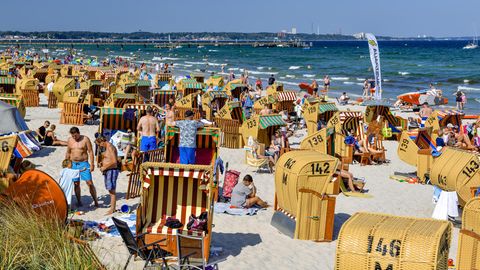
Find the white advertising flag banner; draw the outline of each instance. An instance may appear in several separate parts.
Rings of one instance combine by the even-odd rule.
[[[382,89],[381,84],[382,80],[381,76],[380,55],[378,44],[376,39],[374,35],[370,33],[367,33],[366,36],[369,45],[370,57],[374,73],[375,81],[375,94],[374,96],[376,100],[380,100],[381,99]]]

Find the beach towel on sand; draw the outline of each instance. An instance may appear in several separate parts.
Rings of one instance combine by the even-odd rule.
[[[214,209],[215,213],[226,213],[231,215],[244,216],[250,215],[251,216],[256,214],[260,208],[231,208],[231,204],[229,203],[223,203],[217,202],[219,203],[215,203]]]

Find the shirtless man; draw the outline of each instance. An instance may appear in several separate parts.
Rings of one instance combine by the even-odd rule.
[[[116,209],[116,185],[117,181],[120,171],[118,167],[118,156],[116,148],[110,143],[106,141],[104,137],[100,136],[95,141],[97,145],[105,150],[102,154],[102,161],[98,164],[101,171],[104,176],[105,187],[108,191],[111,199],[110,202],[111,205],[109,211],[105,214],[108,215],[113,214]]]
[[[140,151],[145,152],[156,149],[157,145],[156,136],[160,130],[160,128],[157,119],[153,115],[153,110],[151,106],[148,106],[146,111],[147,113],[146,115],[141,117],[138,124],[137,129],[141,135]]]
[[[95,206],[98,207],[98,203],[97,199],[96,190],[92,180],[92,176],[91,174],[94,170],[94,156],[91,142],[87,136],[81,135],[79,129],[76,127],[72,127],[70,130],[71,138],[68,139],[67,146],[67,150],[65,158],[66,160],[70,160],[72,163],[72,169],[80,170],[80,179],[74,182],[74,188],[78,206],[82,206],[81,200],[81,196],[80,181],[86,181],[93,199]],[[90,160],[90,163],[87,161]]]
[[[259,115],[267,115],[271,114],[271,110],[266,106],[262,107],[264,108],[259,112]]]
[[[424,102],[422,105],[422,107],[419,112],[419,116],[421,117],[423,123],[433,112],[433,111],[431,107],[430,108],[427,102]]]
[[[165,107],[166,112],[165,116],[165,120],[166,126],[172,126],[174,122],[174,112],[170,104],[166,104]]]

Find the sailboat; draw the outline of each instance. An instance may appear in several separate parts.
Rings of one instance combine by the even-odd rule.
[[[478,48],[478,38],[475,34],[475,37],[474,37],[472,42],[471,42],[465,46],[464,45],[463,49],[474,49]]]

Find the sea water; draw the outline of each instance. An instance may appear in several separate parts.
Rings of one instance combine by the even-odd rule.
[[[345,91],[354,99],[361,96],[364,79],[374,77],[370,61],[368,46],[366,41],[325,41],[315,42],[309,51],[299,48],[255,48],[247,46],[205,46],[200,48],[184,46],[174,49],[156,48],[152,45],[76,45],[72,47],[81,51],[83,57],[98,56],[100,60],[107,57],[120,56],[131,59],[137,64],[146,63],[150,65],[161,62],[174,64],[174,72],[178,74],[188,74],[195,71],[213,72],[227,74],[232,70],[238,78],[244,70],[248,71],[251,84],[259,77],[265,84],[268,77],[273,74],[279,82],[284,83],[286,89],[298,90],[298,83],[303,82],[309,83],[315,78],[322,87],[324,75],[329,75],[331,79],[331,96],[338,96]],[[381,62],[383,97],[395,101],[397,95],[407,92],[428,88],[431,82],[449,98],[449,106],[455,106],[454,92],[459,89],[465,93],[468,99],[465,109],[467,113],[480,113],[480,49],[468,50],[461,49],[469,41],[379,41]],[[72,46],[60,46],[49,44],[48,48],[52,54],[56,54],[60,58],[68,52],[61,50]],[[21,49],[34,49],[40,52],[45,45],[25,46]]]

